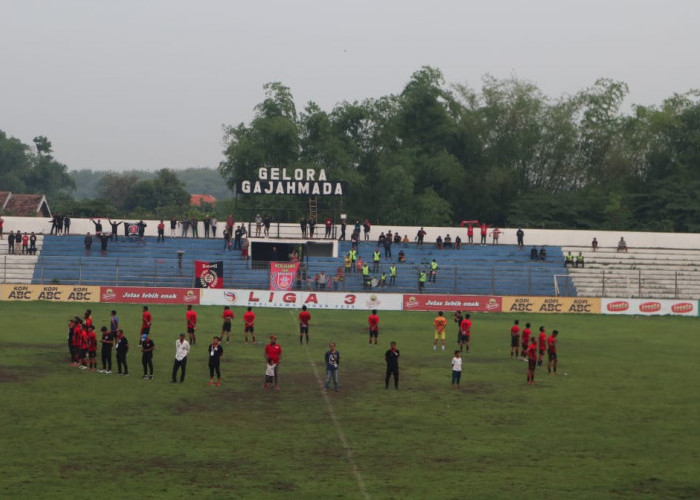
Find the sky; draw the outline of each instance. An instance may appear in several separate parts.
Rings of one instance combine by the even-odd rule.
[[[299,111],[311,100],[329,112],[336,104],[400,93],[414,72],[427,65],[441,69],[448,84],[464,84],[478,91],[486,73],[500,79],[514,77],[535,83],[550,98],[573,94],[592,85],[600,77],[626,82],[631,89],[626,104],[657,105],[670,96],[700,87],[700,68],[697,50],[700,44],[700,1],[594,0],[575,2],[564,0],[494,0],[477,2],[465,0],[356,0],[352,2],[325,0],[266,1],[218,0],[0,0],[0,130],[30,145],[34,136],[46,135],[53,144],[54,157],[70,169],[114,170],[215,167],[223,160],[223,126],[251,122],[255,106],[264,100],[263,84],[278,81],[290,88]]]

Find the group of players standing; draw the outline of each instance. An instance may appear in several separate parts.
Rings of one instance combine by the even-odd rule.
[[[550,374],[557,375],[557,343],[558,331],[554,329],[551,335],[547,336],[544,326],[540,326],[538,336],[533,335],[531,329],[531,324],[527,322],[521,334],[519,324],[519,320],[516,319],[511,329],[511,359],[517,359],[521,358],[528,362],[527,381],[528,385],[534,383],[536,367],[543,365],[543,360],[546,350],[548,359],[547,367]]]

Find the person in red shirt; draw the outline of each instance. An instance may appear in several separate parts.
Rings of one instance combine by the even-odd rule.
[[[160,220],[160,222],[157,227],[157,242],[161,242],[164,243],[164,233],[165,225],[163,220]]]
[[[300,332],[299,341],[302,345],[302,340],[305,334],[307,346],[309,342],[309,324],[311,316],[307,309],[307,305],[303,305],[302,310],[299,314],[298,317],[300,324]]]
[[[538,341],[538,366],[542,366],[543,362],[544,355],[547,345],[547,336],[545,332],[545,327],[541,326],[539,330]]]
[[[511,351],[510,355],[511,359],[518,359],[519,355],[520,335],[519,320],[514,320],[514,324],[511,328],[510,335],[511,333]]]
[[[556,375],[557,373],[557,337],[559,332],[556,330],[554,330],[547,340],[548,356],[548,373]]]
[[[92,315],[92,311],[89,309],[87,309],[84,314],[84,329],[86,330],[91,326],[93,325]]]
[[[372,340],[374,337],[374,344],[377,345],[378,337],[378,332],[379,316],[377,315],[377,311],[376,309],[371,312],[368,318],[369,330],[369,344],[372,344]]]
[[[256,340],[254,332],[254,325],[256,316],[254,312],[252,312],[252,307],[248,307],[246,312],[243,314],[244,327],[245,343],[248,344],[248,333],[250,333],[252,338],[252,343],[256,345]]]
[[[466,313],[460,327],[461,332],[460,337],[460,352],[462,352],[463,348],[466,347],[466,353],[469,354],[470,352],[470,339],[472,323],[470,319],[470,314]]]
[[[192,305],[187,305],[186,319],[186,323],[187,331],[189,338],[189,343],[193,346],[196,342],[196,338],[195,333],[197,321],[197,313],[192,309]]]
[[[142,324],[140,334],[139,346],[141,343],[150,333],[150,329],[152,322],[152,318],[151,314],[148,309],[148,306],[143,306],[142,320]]]
[[[527,322],[522,332],[521,339],[521,355],[524,361],[526,359],[526,351],[529,345],[529,341],[531,336],[531,323]]]
[[[28,247],[29,241],[29,237],[27,233],[25,232],[22,236],[21,240],[22,248],[22,254],[29,254]]]
[[[90,325],[87,329],[86,336],[86,344],[89,358],[89,362],[88,371],[96,371],[96,361],[97,343],[98,345],[97,338],[95,332],[94,326]]]
[[[535,371],[537,364],[537,340],[534,336],[530,339],[530,343],[526,350],[526,354],[528,362],[527,381],[528,384],[534,384]]]
[[[327,217],[325,221],[325,238],[330,240],[331,236],[333,223],[331,217]]]
[[[488,229],[488,225],[484,223],[483,222],[480,226],[481,245],[486,245],[486,241]]]
[[[268,364],[271,360],[274,365],[274,384],[275,390],[279,390],[278,370],[282,355],[282,351],[281,346],[277,343],[275,335],[270,335],[270,342],[265,346],[264,355],[266,361]]]
[[[81,326],[78,335],[79,355],[80,369],[87,369],[88,342],[88,338],[87,331]]]
[[[470,224],[467,226],[467,230],[468,244],[473,244],[473,242],[474,228],[472,224]]]
[[[72,359],[72,366],[80,366],[81,353],[81,349],[82,327],[80,319],[76,316],[72,321],[72,328],[73,330],[71,340],[72,347],[71,351]]]
[[[223,321],[221,335],[221,340],[226,332],[226,340],[227,344],[229,343],[231,330],[231,324],[234,317],[234,313],[230,310],[229,306],[225,306],[222,315]]]

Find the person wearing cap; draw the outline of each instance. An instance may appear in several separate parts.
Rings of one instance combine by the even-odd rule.
[[[216,372],[217,378],[216,386],[221,386],[221,381],[220,360],[223,353],[223,348],[220,344],[220,337],[214,336],[212,344],[208,345],[210,380],[208,385],[213,385],[214,372]]]
[[[185,332],[179,334],[179,339],[177,339],[175,344],[176,350],[172,374],[172,382],[177,383],[177,374],[178,370],[181,370],[180,377],[180,383],[184,382],[186,371],[187,357],[190,350],[190,344],[185,338]]]
[[[274,382],[275,390],[279,390],[278,367],[281,360],[282,355],[282,351],[281,346],[277,343],[277,339],[275,335],[270,335],[270,341],[265,347],[264,354],[266,362],[272,360],[275,365],[274,372]]]
[[[101,351],[101,356],[103,368],[99,372],[110,374],[112,373],[112,351],[115,341],[113,332],[107,329],[104,325],[101,329],[102,335],[100,341],[102,346]]]

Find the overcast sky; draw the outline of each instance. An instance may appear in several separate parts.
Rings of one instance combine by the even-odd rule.
[[[448,83],[462,83],[479,90],[482,76],[488,73],[498,78],[513,76],[536,83],[549,97],[575,93],[602,77],[625,81],[631,89],[627,104],[657,105],[665,98],[699,87],[700,0],[593,0],[575,2],[563,0],[420,1],[414,0],[296,1],[177,0],[0,0],[0,129],[30,145],[34,136],[46,135],[53,143],[55,157],[72,169],[110,170],[215,167],[222,159],[222,125],[251,121],[254,106],[263,100],[262,84],[277,80],[290,87],[299,110],[311,99],[330,112],[336,103],[398,93],[420,67],[427,64],[441,69]]]

